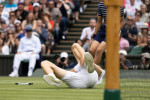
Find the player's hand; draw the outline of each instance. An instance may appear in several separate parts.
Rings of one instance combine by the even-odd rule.
[[[84,62],[84,58],[81,58],[80,61],[80,66],[83,66]]]

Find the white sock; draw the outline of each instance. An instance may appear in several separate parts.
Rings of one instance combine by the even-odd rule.
[[[57,80],[59,80],[55,75],[54,73],[49,73],[48,75],[52,76]]]

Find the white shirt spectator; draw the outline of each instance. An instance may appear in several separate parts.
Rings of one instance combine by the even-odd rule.
[[[26,36],[25,36],[22,38],[21,38],[19,46],[17,52],[33,52],[38,54],[39,52],[40,54],[41,48],[41,43],[38,37],[32,35],[32,36],[33,37],[29,38]]]
[[[18,4],[12,3],[14,4],[9,5],[11,4],[7,4],[4,6],[4,10],[2,11],[7,12],[8,12],[8,13],[12,11],[14,11],[18,8],[17,5]]]
[[[91,37],[93,34],[95,30],[95,27],[94,30],[91,30],[91,27],[87,27],[83,29],[82,32],[80,39],[83,40],[86,36],[87,34],[87,38],[91,41]]]

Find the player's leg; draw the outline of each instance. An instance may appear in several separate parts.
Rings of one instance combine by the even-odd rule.
[[[71,48],[74,55],[78,63],[80,60],[80,59],[84,57],[85,51],[78,43],[74,43],[72,46],[72,48]]]
[[[51,62],[46,60],[41,62],[41,66],[44,71],[47,75],[51,73],[53,73],[57,76],[56,77],[60,79],[64,77],[67,73],[67,71],[63,69],[60,68]]]
[[[90,46],[89,51],[93,57],[94,59],[96,50],[97,49],[100,43],[98,41],[94,40],[94,42],[93,40]]]
[[[100,64],[102,55],[106,48],[106,42],[102,41],[96,50],[94,59],[94,63],[98,65]]]

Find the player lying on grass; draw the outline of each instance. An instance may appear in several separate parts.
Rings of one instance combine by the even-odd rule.
[[[44,79],[48,84],[56,86],[60,86],[62,85],[62,81],[68,85],[69,87],[74,88],[92,88],[96,86],[97,84],[101,84],[103,76],[104,76],[105,72],[104,70],[100,68],[101,67],[93,63],[93,58],[89,52],[85,52],[84,50],[79,44],[75,43],[72,46],[72,51],[78,63],[71,71],[67,71],[58,67],[54,64],[51,62],[47,61],[43,61],[42,60],[41,65],[43,69],[46,74],[46,75],[43,76]]]

